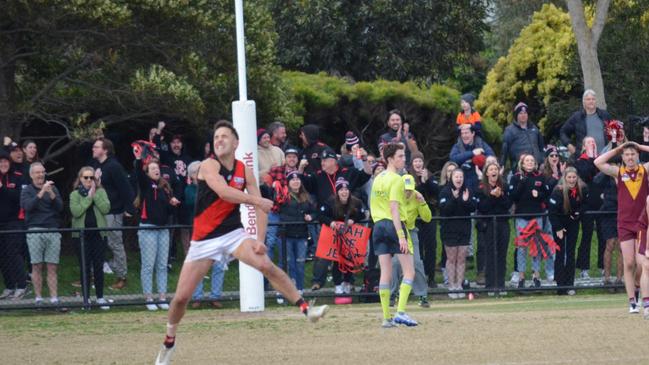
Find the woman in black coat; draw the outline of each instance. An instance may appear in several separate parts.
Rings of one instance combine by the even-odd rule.
[[[439,196],[439,201],[440,215],[446,217],[468,217],[463,219],[442,220],[440,229],[441,237],[447,255],[446,270],[448,276],[449,282],[448,286],[449,290],[461,290],[465,272],[465,261],[470,240],[471,228],[471,220],[469,216],[475,209],[475,200],[470,191],[464,184],[464,172],[460,169],[455,169],[451,174],[451,182],[442,189]],[[464,297],[464,294],[456,294],[450,293],[449,296],[453,299],[460,297]]]
[[[555,265],[555,277],[558,286],[573,286],[575,273],[575,251],[577,238],[579,234],[579,227],[582,214],[586,206],[585,201],[587,198],[588,193],[585,185],[578,176],[577,171],[574,167],[568,167],[559,183],[553,191],[549,200],[549,216],[554,233],[554,239],[559,247],[556,254]],[[575,295],[574,290],[563,290],[558,290],[558,294],[562,294]]]
[[[495,226],[493,219],[480,219],[477,224],[478,236],[478,243],[485,248],[485,288],[505,288],[506,258],[509,241],[510,229],[508,217],[496,219]],[[500,166],[496,163],[489,163],[484,167],[482,181],[476,195],[478,215],[507,215],[512,204],[502,177],[500,173]]]

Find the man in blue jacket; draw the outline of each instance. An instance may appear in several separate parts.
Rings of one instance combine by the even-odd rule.
[[[454,162],[463,169],[465,176],[465,184],[473,193],[477,190],[479,183],[479,179],[475,168],[481,169],[484,164],[484,158],[495,155],[492,148],[476,134],[475,127],[470,124],[464,124],[459,126],[459,131],[460,135],[457,142],[452,148],[450,155],[450,160]],[[481,165],[478,161],[482,161]]]

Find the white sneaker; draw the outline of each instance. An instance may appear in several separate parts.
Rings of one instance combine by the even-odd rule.
[[[280,293],[276,293],[276,300],[277,304],[283,305],[285,302],[284,298]]]
[[[645,320],[649,320],[649,307],[645,307],[643,310],[643,317]]]
[[[58,297],[51,297],[50,300],[50,304],[54,305],[58,305],[60,303],[60,299],[59,301]]]
[[[335,288],[334,293],[337,294],[343,294],[344,291],[343,286],[344,285],[336,285]]]
[[[161,303],[157,305],[159,309],[164,310],[169,310],[169,305],[166,303]]]
[[[634,303],[629,305],[629,314],[635,314],[639,313],[639,310],[638,306]]]
[[[586,280],[590,279],[589,272],[586,270],[582,270],[580,275],[582,279],[586,279]]]
[[[114,273],[107,262],[104,262],[103,267],[103,272],[106,274],[114,274]]]
[[[176,347],[176,345],[174,342],[174,346],[170,348],[168,348],[164,345],[162,345],[160,350],[156,358],[156,360],[155,365],[167,365],[171,363],[171,359]]]
[[[351,283],[347,282],[343,282],[342,285],[343,289],[343,293],[346,294],[350,294],[351,292],[352,287]]]
[[[457,297],[458,299],[462,299],[466,297],[466,293],[462,292],[458,293],[457,292]],[[459,287],[461,288],[457,288],[457,290],[463,290],[463,288]]]
[[[572,296],[574,296],[576,294],[575,290],[568,290],[567,293],[567,295]]]
[[[16,289],[12,297],[11,296],[11,300],[21,300],[27,294],[27,290],[26,288],[24,289]]]
[[[317,322],[319,319],[323,318],[328,311],[329,307],[326,305],[318,306],[314,306],[312,305],[316,302],[311,300],[307,315],[308,320],[313,323]]]
[[[154,304],[152,300],[147,300],[147,304],[145,305],[147,309],[147,310],[152,311],[156,311],[158,310],[158,306],[155,304]]]
[[[108,301],[104,298],[98,298],[96,302],[101,306],[99,308],[102,310],[108,310],[111,308],[107,305],[103,305],[105,304],[108,304]]]
[[[36,297],[34,301],[35,305],[39,306],[42,305],[43,305],[44,301],[45,300],[41,297]]]
[[[449,292],[448,295],[450,299],[458,299],[458,295],[457,293],[453,293]],[[448,288],[449,291],[454,291],[457,289],[453,288]]]
[[[510,283],[512,287],[517,287],[520,280],[520,277],[518,272],[513,272],[511,276]]]
[[[0,295],[0,300],[5,299],[7,299],[13,295],[14,295],[14,290],[10,289],[4,289],[2,293]]]

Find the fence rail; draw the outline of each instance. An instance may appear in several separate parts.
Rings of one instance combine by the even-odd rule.
[[[165,292],[175,289],[181,260],[169,266],[167,262],[162,263],[156,255],[172,251],[166,247],[174,246],[179,247],[176,257],[181,258],[182,243],[176,238],[178,231],[190,231],[192,226],[180,225],[170,225],[161,227],[127,226],[116,228],[70,228],[34,230],[18,229],[0,231],[0,237],[23,237],[15,242],[22,247],[19,252],[26,253],[24,237],[33,234],[59,233],[62,237],[58,269],[58,285],[60,302],[56,304],[35,304],[33,284],[28,285],[29,293],[24,298],[0,300],[0,311],[42,308],[58,309],[63,308],[81,308],[88,309],[105,305],[91,301],[92,295],[93,270],[87,270],[90,254],[97,242],[88,242],[88,238],[94,233],[118,232],[123,235],[123,244],[127,251],[128,276],[126,289],[112,290],[109,282],[104,282],[105,295],[110,301],[109,306],[115,307],[166,303],[173,294]],[[473,293],[477,294],[488,293],[517,292],[521,293],[538,292],[553,292],[559,290],[582,290],[586,289],[609,290],[623,289],[623,285],[612,285],[597,281],[569,286],[544,285],[532,288],[521,288],[508,286],[489,288],[474,285],[469,288],[452,292]],[[345,295],[336,294],[330,289],[315,291],[305,290],[304,297],[331,298],[338,296],[354,297],[359,300],[377,300],[378,296],[370,287],[369,290],[357,291]],[[478,219],[489,220],[493,227],[501,220],[522,217],[530,217],[529,213],[512,215],[477,215],[462,217],[448,217],[434,216],[433,221]],[[219,301],[235,301],[239,299],[239,293],[235,289],[220,292]],[[319,225],[319,223],[291,222],[269,222],[270,226],[286,227],[290,225]],[[450,292],[445,288],[428,288],[428,295],[444,295]],[[617,212],[588,211],[583,214],[596,216],[615,215]],[[421,242],[438,242],[437,230],[434,237],[419,236]],[[283,254],[278,260],[282,267],[287,268],[287,255]],[[286,237],[281,237],[281,253],[287,253]],[[144,240],[158,240],[160,236],[169,236],[166,246],[163,241],[145,242]],[[161,300],[156,292],[152,287],[167,294],[166,300]],[[193,302],[210,302],[216,299],[200,297]],[[265,295],[268,300],[275,298],[275,291],[267,291]],[[26,257],[21,257],[22,261],[13,264],[28,266]],[[236,288],[237,280],[229,280],[230,286]],[[495,249],[484,254],[493,254],[495,259],[497,253]],[[146,296],[153,296],[153,302],[146,302]],[[492,229],[493,235],[491,239],[496,240],[496,229]],[[163,233],[159,235],[147,235],[146,232]],[[103,275],[104,280],[115,277],[110,275]],[[506,275],[495,271],[494,277]],[[45,291],[47,281],[43,278],[43,290]],[[545,217],[547,213],[533,215],[537,217]],[[167,276],[166,280],[159,279],[157,275]],[[73,233],[79,236],[76,242],[72,237]],[[513,246],[510,234],[509,249]],[[4,269],[2,273],[6,283],[6,273]],[[107,253],[112,250],[101,246]],[[4,285],[0,283],[0,289],[6,289]],[[102,257],[105,252],[93,258]],[[6,249],[0,245],[0,250]]]

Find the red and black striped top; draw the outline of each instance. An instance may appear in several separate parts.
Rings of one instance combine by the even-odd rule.
[[[197,241],[209,239],[222,236],[239,228],[243,228],[240,216],[240,204],[234,204],[221,199],[216,192],[211,189],[204,180],[199,179],[197,193],[193,226],[192,240]],[[246,185],[245,172],[245,166],[243,162],[236,160],[232,171],[226,169],[222,164],[219,173],[226,181],[230,187],[243,191]]]

